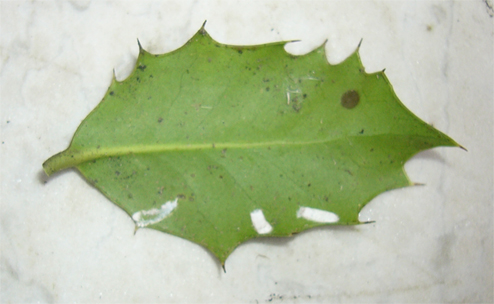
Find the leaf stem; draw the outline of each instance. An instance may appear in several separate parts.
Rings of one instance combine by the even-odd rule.
[[[71,147],[51,157],[43,163],[44,172],[49,176],[58,171],[68,168],[77,166],[79,164],[105,157],[119,156],[133,154],[139,154],[165,152],[182,151],[189,151],[211,149],[244,148],[252,148],[272,146],[296,145],[315,144],[327,142],[327,140],[318,140],[320,141],[297,142],[274,141],[272,142],[246,143],[221,143],[199,144],[188,145],[180,144],[170,145],[172,144],[160,145],[139,145],[124,147],[95,148],[80,150],[75,149]]]

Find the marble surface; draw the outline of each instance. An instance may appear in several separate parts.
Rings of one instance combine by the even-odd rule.
[[[75,1],[0,1],[0,121],[1,152],[0,264],[2,303],[229,303],[443,302],[493,302],[493,1],[274,1]],[[426,185],[387,192],[374,199],[360,214],[361,220],[375,220],[372,225],[315,229],[289,239],[267,239],[250,241],[236,249],[226,262],[227,272],[223,273],[214,257],[200,246],[173,236],[145,229],[134,235],[134,222],[73,170],[67,170],[49,179],[45,177],[41,165],[45,159],[67,147],[78,124],[100,101],[110,83],[114,68],[118,80],[130,74],[138,52],[136,37],[147,51],[158,53],[174,50],[187,41],[208,19],[206,29],[217,41],[230,44],[254,44],[297,39],[302,41],[287,45],[285,49],[295,54],[307,53],[327,40],[326,49],[330,63],[340,62],[352,52],[362,37],[361,57],[368,73],[384,69],[401,101],[422,119],[449,135],[468,149],[438,148],[418,154],[405,165],[411,180]]]

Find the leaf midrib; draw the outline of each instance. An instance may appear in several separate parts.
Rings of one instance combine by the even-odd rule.
[[[67,168],[74,167],[80,164],[102,158],[109,157],[114,157],[133,154],[148,154],[164,152],[189,151],[213,149],[223,150],[224,149],[249,149],[266,147],[289,146],[295,146],[319,144],[323,144],[340,140],[343,138],[366,137],[382,136],[383,134],[375,134],[373,135],[362,135],[354,136],[348,135],[341,137],[321,140],[301,141],[278,141],[247,143],[215,143],[193,144],[167,144],[145,145],[134,145],[126,147],[93,148],[80,150],[71,146],[66,150],[55,155],[48,159],[43,165],[45,171],[49,176],[53,173]],[[403,134],[385,134],[387,136],[399,135],[403,136]]]

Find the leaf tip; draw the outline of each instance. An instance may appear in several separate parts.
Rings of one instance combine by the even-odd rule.
[[[359,51],[360,48],[363,41],[363,38],[361,38],[359,42],[357,47],[357,51]]]
[[[137,41],[139,48],[140,52],[143,50],[142,46],[138,38],[137,37]]]
[[[207,32],[205,28],[207,21],[208,20],[205,20],[202,25],[199,31],[202,35],[208,35]]]

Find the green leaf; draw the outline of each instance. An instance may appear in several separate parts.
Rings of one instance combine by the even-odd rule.
[[[132,217],[137,228],[146,227],[169,233],[201,244],[215,254],[223,264],[230,253],[240,244],[249,239],[264,236],[288,236],[316,226],[359,224],[358,212],[373,198],[384,191],[411,185],[403,169],[404,162],[420,151],[438,146],[459,146],[456,142],[413,115],[398,99],[383,72],[366,74],[356,51],[339,65],[330,65],[327,61],[323,46],[303,56],[293,56],[284,51],[285,42],[248,47],[223,45],[211,39],[203,27],[186,45],[173,52],[161,55],[150,54],[141,48],[134,72],[123,82],[113,81],[101,103],[86,117],[77,130],[68,149],[48,159],[42,166],[48,175],[69,167],[75,167],[97,188]]]

